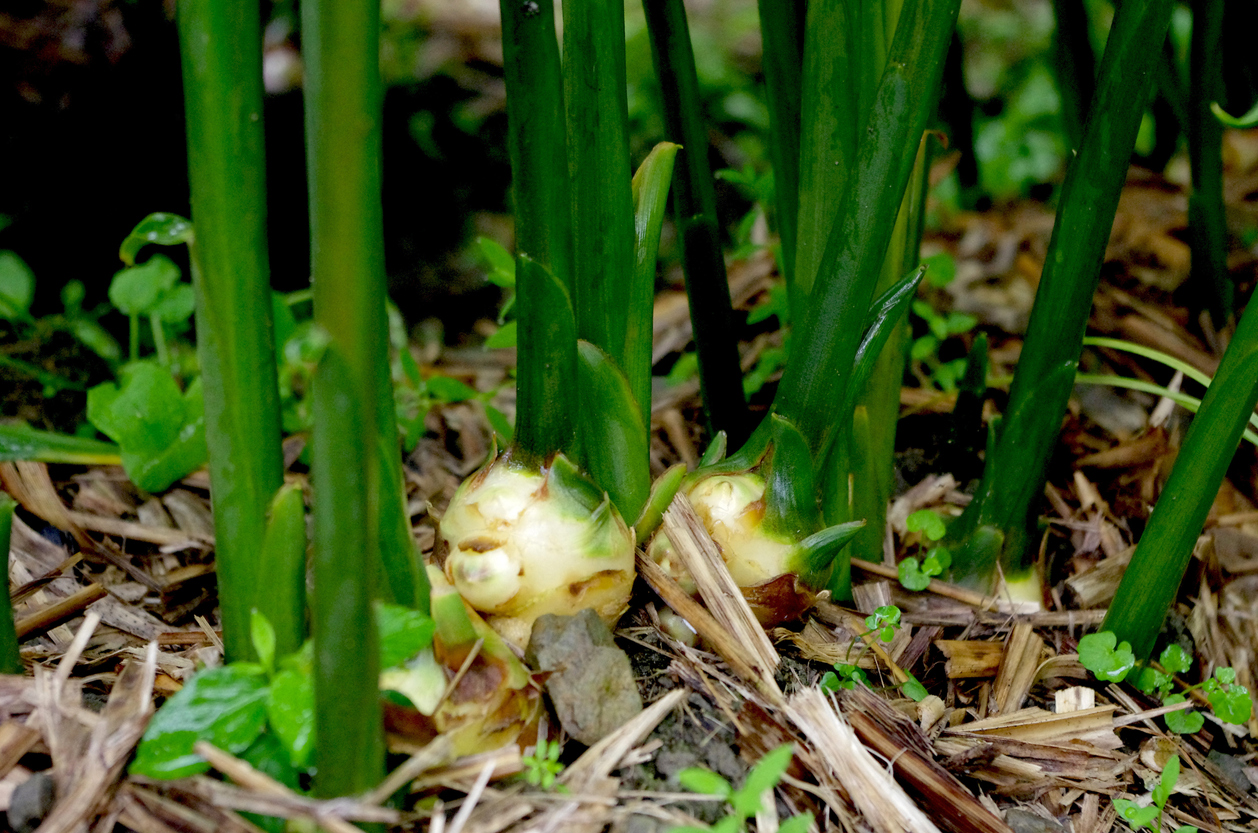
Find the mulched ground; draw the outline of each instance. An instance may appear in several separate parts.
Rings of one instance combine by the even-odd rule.
[[[647,710],[622,731],[588,750],[567,742],[562,792],[537,790],[512,777],[522,769],[519,748],[451,761],[440,743],[416,752],[399,739],[394,787],[411,783],[415,808],[398,812],[378,800],[315,802],[267,782],[227,755],[211,759],[233,784],[206,776],[166,784],[126,775],[124,768],[154,703],[178,690],[198,666],[222,659],[215,615],[212,525],[204,472],[157,496],[140,493],[118,469],[0,464],[2,486],[19,500],[10,578],[29,676],[0,678],[0,808],[9,809],[16,788],[36,776],[56,788],[43,830],[253,830],[236,809],[318,820],[326,829],[347,830],[346,819],[447,831],[654,829],[721,818],[724,805],[681,791],[672,777],[685,766],[703,765],[737,781],[769,748],[796,741],[797,761],[777,791],[777,806],[756,818],[759,831],[775,831],[778,820],[809,809],[827,831],[1071,831],[1093,833],[1123,828],[1112,799],[1146,797],[1172,753],[1184,763],[1167,819],[1213,831],[1258,830],[1256,719],[1239,728],[1212,719],[1192,737],[1166,733],[1159,704],[1128,685],[1100,684],[1077,663],[1077,640],[1098,625],[1183,435],[1185,417],[1149,396],[1081,387],[1071,405],[1041,511],[1047,522],[1041,549],[1052,591],[1039,613],[937,581],[924,593],[907,593],[894,580],[894,562],[857,565],[855,612],[822,601],[799,622],[759,638],[737,621],[701,627],[698,648],[678,643],[660,625],[668,589],[643,583],[617,634],[634,665]],[[1121,205],[1090,330],[1154,346],[1210,373],[1217,365],[1219,338],[1188,309],[1185,175],[1173,164],[1167,178],[1133,172]],[[1245,446],[1216,502],[1166,630],[1196,658],[1189,680],[1227,665],[1252,692],[1258,668],[1258,518],[1254,452]],[[977,315],[992,341],[992,376],[1012,373],[1053,219],[1043,206],[1022,204],[987,213],[951,217],[925,248],[954,254],[959,277],[932,301]],[[431,552],[435,520],[460,480],[483,462],[492,444],[478,403],[437,408],[429,417],[430,432],[405,464],[417,540]],[[918,507],[955,515],[965,503],[966,474],[938,471],[933,445],[953,398],[923,386],[904,388],[901,457],[905,486],[888,515],[898,555],[916,548],[903,520]],[[1228,208],[1235,243],[1228,265],[1244,290],[1254,284],[1255,256],[1236,241],[1258,224],[1258,135],[1228,134]],[[703,446],[694,383],[656,389],[652,464],[693,463]],[[428,364],[488,391],[502,385],[513,357],[471,348],[420,357]],[[671,291],[657,301],[656,356],[664,358],[683,348],[689,336],[684,303]],[[774,269],[764,255],[730,267],[736,304],[745,309],[765,293]],[[856,656],[875,687],[824,697],[815,686],[823,671]],[[886,645],[865,635],[863,615],[888,602],[902,608],[904,628]],[[1088,366],[1165,383],[1170,374],[1117,353],[1093,351]],[[781,335],[763,332],[743,346],[747,366]],[[916,704],[898,692],[907,673],[922,681],[930,695]],[[997,389],[987,405],[988,416],[1004,404]],[[501,392],[496,403],[510,412],[511,394]],[[291,440],[287,460],[296,461],[300,440]]]

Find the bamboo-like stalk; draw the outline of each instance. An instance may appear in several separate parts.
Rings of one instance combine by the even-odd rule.
[[[985,547],[999,539],[1005,556],[1005,576],[1023,574],[1029,566],[1027,540],[1033,503],[1041,495],[1048,464],[1070,393],[1101,264],[1152,77],[1161,52],[1171,13],[1171,0],[1151,0],[1145,3],[1123,3],[1116,15],[1103,56],[1083,144],[1068,171],[1047,256],[999,439],[987,462],[984,481],[976,498],[956,525],[957,537],[963,538],[984,527]],[[959,573],[967,569],[963,555],[953,560]],[[973,553],[974,566],[988,557]],[[990,575],[971,579],[989,581]]]
[[[260,22],[258,7],[207,0],[180,0],[177,11],[183,70],[192,208],[196,239],[190,248],[196,303],[197,347],[203,384],[216,542],[216,562],[227,659],[250,658],[249,617],[258,583],[255,552],[264,534],[269,501],[282,480],[281,429],[273,341],[267,248]]]
[[[645,438],[650,421],[651,385],[651,312],[654,289],[654,269],[638,271],[638,251],[635,235],[635,217],[628,148],[623,0],[564,4],[564,87],[569,171],[571,183],[573,250],[573,298],[578,336],[587,343],[579,348],[576,461],[610,496],[625,517],[635,518],[649,493],[649,454]],[[626,393],[635,418],[608,410],[607,401],[621,401]],[[608,436],[622,435],[626,441],[608,446]]]
[[[505,80],[507,89],[508,143],[513,175],[512,192],[516,219],[518,352],[517,411],[514,448],[536,466],[557,451],[573,451],[574,434],[573,406],[563,392],[576,390],[576,326],[572,304],[572,240],[566,148],[563,85],[552,1],[544,0],[532,5],[501,0]]]
[[[355,794],[375,786],[383,776],[384,750],[378,687],[378,646],[371,605],[379,566],[376,553],[381,534],[376,526],[380,503],[379,408],[388,410],[388,392],[381,383],[378,364],[387,354],[380,173],[382,92],[379,64],[379,5],[368,0],[310,0],[302,5],[302,37],[306,71],[305,88],[307,159],[310,197],[315,324],[327,344],[314,373],[311,458],[314,481],[314,570],[313,631],[315,650],[316,791],[323,796]]]
[[[1175,598],[1198,537],[1244,431],[1258,401],[1258,308],[1243,315],[1233,338],[1193,420],[1166,485],[1161,494],[1101,627],[1114,632],[1120,640],[1130,642],[1137,659],[1149,657],[1168,611]]]
[[[500,0],[508,119],[508,146],[512,169],[512,193],[516,224],[516,249],[549,271],[572,295],[572,228],[569,219],[571,210],[566,151],[563,79],[556,33],[553,0],[538,0],[534,3]]]
[[[1089,20],[1083,0],[1052,0],[1056,26],[1053,37],[1054,70],[1062,100],[1062,114],[1066,137],[1072,149],[1080,148],[1083,139],[1085,122],[1095,86],[1096,62],[1089,35]]]
[[[517,407],[514,447],[524,460],[538,467],[555,452],[571,450],[574,440],[573,404],[567,394],[578,387],[576,326],[570,298],[561,283],[539,263],[522,253],[516,259],[518,340]]]
[[[715,192],[708,157],[707,129],[704,125],[696,69],[683,0],[643,0],[656,73],[660,83],[667,139],[682,146],[675,170],[674,207],[682,246],[684,274],[699,365],[699,375],[705,414],[711,433],[724,430],[732,443],[741,444],[749,432],[747,407],[743,391],[737,344],[733,336],[731,299],[720,239]]]
[[[805,0],[759,0],[758,6],[761,26],[763,63],[770,116],[770,152],[774,175],[775,217],[780,240],[782,268],[788,291],[794,281],[798,215],[803,34],[805,19]]]
[[[854,169],[859,137],[886,59],[886,43],[882,37],[882,4],[849,3],[844,0],[829,0],[809,4],[805,37],[801,100],[802,116],[799,151],[798,237],[795,258],[795,279],[791,291],[792,321],[802,322],[834,220]]]
[[[1222,125],[1211,112],[1211,104],[1223,96],[1222,59],[1223,4],[1214,0],[1194,0],[1190,56],[1187,128],[1192,177],[1192,190],[1189,200],[1189,236],[1192,252],[1192,281],[1202,290],[1208,292],[1210,312],[1216,329],[1223,329],[1234,314],[1234,289],[1227,267],[1227,227],[1223,194]]]
[[[15,626],[8,582],[11,535],[13,513],[18,503],[4,492],[0,492],[0,563],[4,568],[4,580],[0,589],[0,674],[22,674],[23,668]]]
[[[649,419],[650,373],[629,366],[625,360],[627,323],[624,315],[634,306],[633,289],[628,278],[633,262],[633,213],[628,142],[623,0],[564,3],[564,86],[572,208],[574,300],[579,336],[608,353],[625,373],[645,416]]]

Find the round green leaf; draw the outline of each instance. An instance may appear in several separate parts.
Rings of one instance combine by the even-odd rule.
[[[1116,635],[1108,630],[1097,633],[1089,634],[1080,639],[1078,649],[1080,663],[1100,680],[1110,682],[1121,682],[1134,666],[1135,660],[1130,644],[1126,642],[1118,644]]]
[[[898,579],[902,586],[913,591],[924,591],[929,585],[931,578],[920,571],[918,559],[914,557],[909,557],[901,561],[898,565]]]
[[[33,299],[35,280],[34,274],[23,260],[14,252],[3,249],[0,253],[0,318],[8,320],[25,319],[29,317],[29,309]]]
[[[1201,730],[1204,724],[1204,716],[1199,712],[1191,709],[1187,710],[1167,713],[1164,717],[1168,730],[1178,734],[1193,734]],[[1163,705],[1174,705],[1185,701],[1185,696],[1177,694],[1167,696],[1163,701]]]
[[[924,509],[913,512],[906,520],[906,528],[910,531],[921,531],[925,537],[932,541],[937,541],[943,538],[946,533],[946,526],[943,520],[935,511],[928,509]]]
[[[1223,721],[1234,724],[1243,724],[1247,723],[1252,712],[1252,701],[1248,689],[1243,686],[1233,684],[1225,688],[1220,688],[1206,695],[1216,716]]]
[[[193,314],[195,307],[195,296],[192,286],[186,283],[177,283],[160,297],[148,313],[157,316],[161,321],[172,324],[187,321]]]
[[[1180,674],[1192,668],[1192,657],[1178,644],[1172,643],[1163,650],[1159,658],[1160,663],[1168,674]]]
[[[151,312],[163,295],[173,287],[180,278],[180,271],[177,265],[164,255],[157,254],[141,264],[123,269],[115,274],[108,292],[110,302],[122,312],[130,316],[147,314]]]

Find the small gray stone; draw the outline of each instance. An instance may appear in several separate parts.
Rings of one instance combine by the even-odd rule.
[[[664,833],[673,827],[662,820],[639,814],[632,814],[623,828],[626,833]]]
[[[615,645],[611,632],[594,611],[588,608],[575,616],[544,615],[535,622],[525,658],[538,671],[549,672],[546,689],[561,725],[568,734],[581,743],[591,745],[618,728],[642,710],[642,703],[627,655]]]
[[[44,772],[38,772],[17,786],[13,791],[8,812],[9,827],[16,833],[30,833],[38,828],[53,806],[55,799],[55,785],[50,775]]]
[[[1241,793],[1248,793],[1253,787],[1245,773],[1245,765],[1238,758],[1216,750],[1211,750],[1208,754],[1209,759],[1222,773],[1233,786]]]
[[[1056,821],[1048,819],[1031,811],[1015,807],[1006,811],[1005,821],[1015,833],[1066,833],[1066,829]]]

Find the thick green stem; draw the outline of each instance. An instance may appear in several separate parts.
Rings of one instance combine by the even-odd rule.
[[[1052,0],[1056,23],[1053,40],[1054,67],[1062,102],[1062,115],[1066,136],[1071,148],[1076,149],[1082,145],[1085,121],[1095,85],[1096,65],[1089,34],[1089,20],[1083,0]]]
[[[564,84],[571,190],[574,251],[574,301],[579,335],[610,355],[628,376],[630,370],[624,360],[626,329],[624,314],[634,300],[629,276],[633,265],[633,215],[628,134],[623,0],[564,3]]]
[[[655,67],[661,88],[667,139],[682,146],[675,169],[674,204],[682,245],[684,273],[699,364],[700,385],[708,424],[713,433],[724,430],[732,443],[741,444],[749,429],[738,351],[732,324],[733,315],[724,258],[721,248],[715,193],[708,157],[707,129],[704,123],[696,69],[683,0],[643,0]]]
[[[380,191],[381,115],[382,96],[379,63],[379,5],[365,0],[309,0],[302,4],[303,55],[306,61],[305,98],[315,324],[327,342],[313,381],[314,571],[313,633],[315,646],[316,791],[323,796],[356,794],[376,785],[383,775],[384,751],[378,687],[378,644],[371,606],[378,569],[380,485],[379,409],[389,410],[390,399],[377,365],[388,358]]]
[[[571,294],[573,290],[571,269],[572,243],[562,73],[555,27],[553,0],[524,3],[513,0],[500,0],[508,119],[508,146],[512,169],[512,190],[517,251],[546,268]]]
[[[0,492],[0,564],[4,569],[4,580],[0,589],[0,674],[21,674],[24,670],[19,651],[19,644],[16,634],[8,581],[12,520],[16,502],[7,494]]]
[[[798,214],[803,35],[805,15],[805,0],[758,0],[762,39],[762,60],[770,118],[770,154],[773,167],[776,223],[780,239],[782,268],[788,291],[794,281]]]
[[[251,656],[249,618],[258,582],[256,552],[265,530],[268,504],[282,481],[281,429],[273,342],[267,246],[260,23],[257,6],[199,0],[180,0],[177,13],[182,55],[192,208],[196,242],[190,248],[196,303],[197,348],[203,384],[216,537],[216,564],[227,658],[242,659]]]
[[[865,122],[886,61],[887,42],[883,35],[883,17],[890,12],[880,5],[835,0],[824,0],[809,4],[805,39],[799,167],[798,237],[795,258],[795,279],[791,296],[793,321],[802,322],[834,220],[854,168],[861,129]]]
[[[1258,401],[1258,308],[1243,314],[1236,333],[1190,427],[1166,485],[1159,498],[1102,626],[1133,646],[1137,659],[1149,657],[1171,605],[1174,601],[1198,537],[1244,431]]]
[[[1142,3],[1122,3],[1115,18],[1104,53],[1083,144],[1068,171],[1043,272],[998,443],[988,465],[979,494],[959,523],[961,535],[983,525],[1003,533],[1006,574],[1019,573],[1028,566],[1026,545],[1033,505],[1042,493],[1047,467],[1071,390],[1100,268],[1155,67],[1159,60],[1171,12],[1171,0],[1152,0]]]
[[[574,404],[565,393],[576,389],[576,327],[572,302],[572,245],[562,77],[552,0],[531,4],[501,0],[505,79],[507,88],[508,142],[513,174],[513,198],[516,219],[518,355],[515,449],[537,466],[557,451],[574,452]]]
[[[569,393],[577,389],[577,352],[576,325],[569,296],[562,284],[539,263],[522,253],[516,259],[518,336],[517,411],[514,442],[517,450],[531,463],[539,466],[555,452],[569,452],[573,446],[575,408]]]
[[[1234,314],[1234,289],[1227,269],[1227,237],[1226,214],[1223,196],[1222,125],[1211,111],[1211,104],[1223,96],[1222,69],[1222,37],[1223,3],[1216,0],[1194,0],[1190,63],[1190,87],[1187,124],[1192,176],[1192,191],[1189,202],[1189,234],[1192,250],[1192,280],[1198,288],[1209,293],[1211,314],[1215,328],[1223,329]]]

